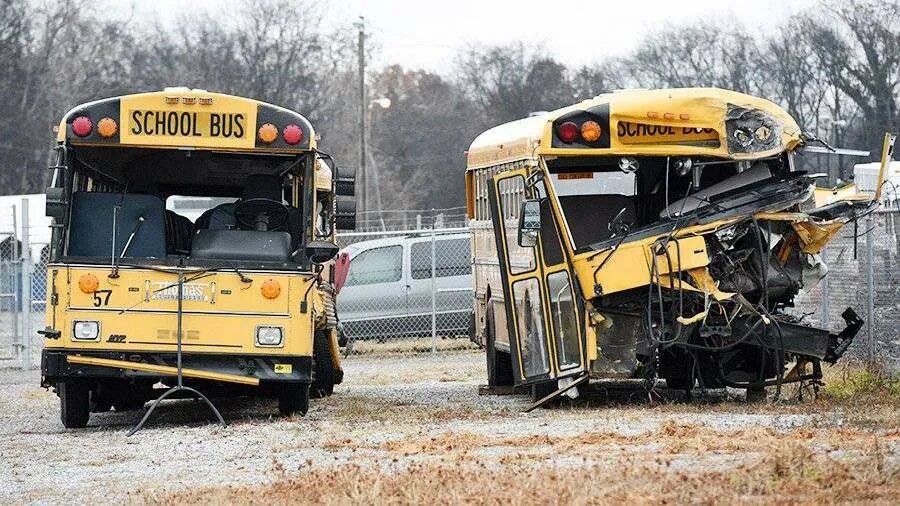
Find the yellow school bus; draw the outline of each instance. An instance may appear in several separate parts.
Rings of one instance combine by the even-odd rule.
[[[794,157],[811,142],[789,114],[768,100],[720,89],[623,90],[492,128],[476,138],[467,152],[466,191],[473,243],[475,308],[471,339],[486,348],[489,385],[531,385],[535,401],[566,393],[573,396],[592,379],[630,378],[665,379],[671,389],[736,387],[758,397],[768,387],[791,381],[820,381],[822,361],[833,363],[845,351],[863,323],[849,307],[843,314],[847,328],[834,332],[809,326],[788,311],[800,290],[812,287],[827,271],[818,253],[840,228],[872,206],[872,196],[848,195],[815,205],[813,175],[795,169]]]
[[[309,121],[297,112],[251,99],[186,88],[168,88],[163,91],[129,95],[93,101],[71,109],[59,123],[53,181],[47,192],[47,215],[53,218],[42,363],[42,386],[55,388],[61,402],[61,419],[66,427],[85,427],[92,412],[136,409],[161,393],[155,384],[187,386],[213,395],[268,395],[277,397],[281,414],[306,413],[310,396],[328,395],[343,376],[337,346],[332,263],[335,228],[354,228],[353,179],[316,148],[316,135]],[[207,210],[191,219],[174,211],[185,199],[205,204]]]

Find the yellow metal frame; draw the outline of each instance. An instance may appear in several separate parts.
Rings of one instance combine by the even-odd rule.
[[[178,372],[177,367],[163,366],[127,361],[101,358],[78,355],[69,355],[65,358],[71,364],[86,365],[154,373],[167,376],[176,376]],[[181,368],[182,376],[199,379],[228,382],[253,386],[259,386],[259,378],[240,376],[195,369]]]

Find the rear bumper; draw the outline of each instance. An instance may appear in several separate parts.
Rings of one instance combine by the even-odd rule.
[[[94,352],[45,349],[42,353],[41,365],[42,385],[47,386],[68,378],[100,379],[151,378],[171,377],[173,375],[154,372],[142,372],[123,368],[69,363],[67,356],[75,355],[161,366],[176,367],[176,353],[144,352]],[[294,356],[226,355],[189,354],[185,353],[182,357],[182,368],[257,379],[261,382],[294,382],[307,383],[311,382],[312,357]]]

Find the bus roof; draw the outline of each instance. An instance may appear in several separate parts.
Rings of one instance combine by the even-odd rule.
[[[697,155],[739,159],[761,158],[796,148],[801,142],[799,126],[785,110],[768,100],[733,91],[715,88],[682,88],[653,90],[639,89],[610,92],[557,110],[510,122],[487,130],[474,140],[467,153],[467,168],[472,169],[547,155],[566,156],[601,155]],[[577,136],[571,143],[560,139],[558,128],[564,123],[573,123],[575,127],[581,127],[590,120],[599,126],[599,137],[590,141]],[[767,141],[741,147],[733,138],[739,129],[752,135],[758,131]]]
[[[104,146],[248,151],[255,152],[291,153],[315,149],[315,133],[308,119],[295,111],[252,99],[175,86],[162,91],[126,95],[98,100],[76,106],[65,114],[58,127],[57,141],[75,146]]]

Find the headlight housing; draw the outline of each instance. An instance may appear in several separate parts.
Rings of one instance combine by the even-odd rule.
[[[73,334],[72,336],[73,340],[82,341],[98,341],[100,336],[100,323],[97,321],[75,321],[73,325]]]
[[[256,328],[255,342],[257,346],[266,347],[279,347],[283,346],[283,331],[282,327],[270,326],[260,326]]]
[[[729,104],[726,119],[726,126],[727,140],[729,151],[733,153],[752,153],[768,151],[779,147],[781,140],[781,128],[779,123],[773,118],[761,110],[751,109]]]

